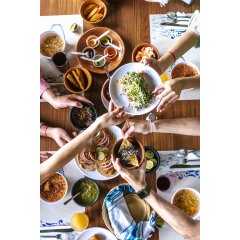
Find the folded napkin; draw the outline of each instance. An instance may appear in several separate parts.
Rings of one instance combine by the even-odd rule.
[[[159,2],[161,7],[165,6],[168,2],[170,0],[146,0],[144,1],[153,2]]]
[[[154,212],[152,212],[148,221],[142,221],[137,224],[133,219],[129,211],[128,207],[124,198],[124,193],[135,193],[135,190],[131,186],[121,185],[110,192],[105,198],[104,203],[107,209],[110,222],[115,234],[117,238],[121,240],[143,240],[147,239],[151,237],[151,233],[155,231],[155,219]]]

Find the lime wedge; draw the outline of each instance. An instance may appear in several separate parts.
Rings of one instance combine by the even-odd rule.
[[[105,154],[103,152],[99,152],[98,155],[98,160],[101,161],[105,159]]]
[[[147,150],[145,154],[146,158],[149,159],[154,158],[154,154],[151,150]]]
[[[149,160],[148,160],[146,165],[146,169],[149,170],[151,170],[154,166],[153,162]]]

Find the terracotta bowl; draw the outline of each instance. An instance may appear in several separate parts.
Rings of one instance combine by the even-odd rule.
[[[152,47],[156,56],[156,60],[160,58],[160,55],[156,47],[153,45],[149,43],[143,43],[138,45],[134,48],[134,49],[132,53],[132,62],[138,62],[135,58],[138,52],[139,51],[140,51],[142,47]]]
[[[92,83],[92,77],[90,72],[86,69],[80,66],[76,66],[71,68],[65,73],[64,78],[64,84],[68,91],[69,91],[76,94],[87,91],[90,87]],[[78,68],[83,72],[85,83],[87,80],[87,85],[85,89],[83,91],[80,89],[78,89],[74,88],[74,87],[67,78],[67,75],[72,71],[76,69]]]
[[[80,7],[80,14],[83,19],[87,22],[94,24],[101,22],[106,16],[107,12],[107,7],[105,3],[103,1],[99,0],[88,0],[84,1]],[[93,3],[98,5],[99,6],[103,7],[104,11],[103,16],[102,18],[98,20],[93,22],[88,20],[87,19],[85,15],[84,16],[84,11],[86,7],[90,4],[94,4]]]
[[[138,146],[140,151],[140,159],[138,159],[139,161],[139,165],[138,167],[132,166],[124,166],[124,168],[131,170],[140,167],[143,162],[145,158],[145,151],[143,145],[137,140],[133,138],[129,138],[131,139],[127,139],[135,146]],[[124,139],[120,139],[120,140],[116,142],[113,148],[113,157],[115,161],[117,157],[118,159],[118,152],[120,147],[123,140]]]

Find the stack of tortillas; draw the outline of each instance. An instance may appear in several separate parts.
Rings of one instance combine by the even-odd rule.
[[[137,194],[133,193],[129,193],[124,196],[124,197],[130,213],[135,222],[138,223],[142,221],[146,221],[149,220],[151,212],[150,206],[149,205],[146,201],[141,199]],[[109,230],[113,233],[114,233],[112,226],[111,228],[111,223],[109,219],[107,210],[105,206],[105,204],[103,204],[102,212],[102,216],[105,224]]]

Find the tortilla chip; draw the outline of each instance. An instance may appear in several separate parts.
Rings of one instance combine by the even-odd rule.
[[[119,153],[124,149],[129,147],[133,147],[133,146],[129,140],[125,139],[124,139],[121,144],[118,152]]]
[[[127,158],[129,162],[127,163],[130,165],[139,167],[137,166],[139,166],[139,162],[137,157],[135,153],[134,155],[128,155]]]

